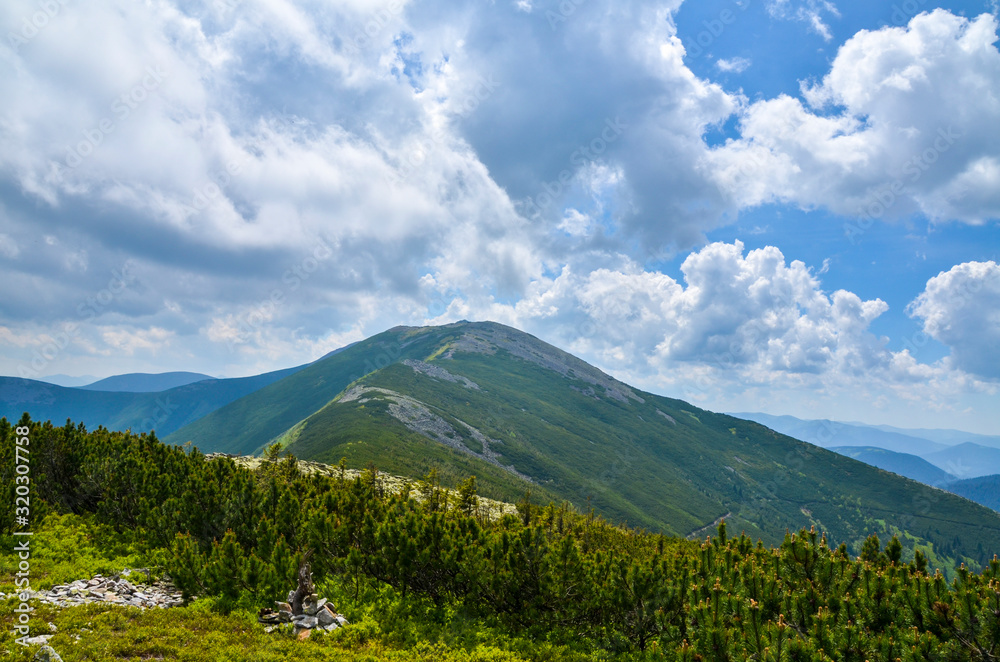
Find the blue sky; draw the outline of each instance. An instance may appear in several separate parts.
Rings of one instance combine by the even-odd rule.
[[[576,353],[627,382],[707,408],[1000,433],[1000,61],[997,2],[851,2],[820,0],[496,0],[267,0],[50,3],[10,0],[0,12],[0,251],[0,373],[28,377],[184,370],[235,377],[294,365],[390,327],[485,318],[511,324]]]

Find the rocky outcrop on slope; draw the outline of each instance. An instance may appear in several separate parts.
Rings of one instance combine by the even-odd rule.
[[[336,402],[343,404],[356,401],[363,404],[374,399],[383,399],[389,402],[388,409],[390,414],[405,425],[408,429],[463,453],[474,456],[508,472],[528,482],[534,482],[530,477],[517,471],[513,466],[502,464],[498,453],[490,447],[494,444],[502,444],[501,440],[490,438],[474,427],[460,420],[455,419],[482,448],[481,452],[474,451],[466,445],[461,434],[445,419],[431,411],[426,404],[410,396],[383,388],[355,385],[341,396]]]
[[[362,471],[351,469],[343,469],[323,463],[298,459],[297,464],[299,470],[306,474],[317,473],[324,476],[336,478],[343,476],[345,480],[354,480],[363,475]],[[379,472],[377,477],[381,489],[388,493],[395,494],[408,490],[412,497],[418,501],[423,500],[415,480]],[[477,496],[481,513],[490,518],[498,518],[506,514],[517,514],[516,506],[510,503]],[[210,453],[205,456],[208,460],[226,458],[241,466],[254,470],[271,460],[255,456],[242,456],[223,453]],[[445,488],[443,489],[453,496],[458,496],[456,491]],[[450,495],[449,502],[457,502]]]
[[[455,375],[443,368],[421,361],[406,359],[402,363],[411,368],[416,372],[428,375],[433,378],[453,383],[461,383],[467,388],[474,390],[480,390],[479,385],[467,378],[459,375]]]

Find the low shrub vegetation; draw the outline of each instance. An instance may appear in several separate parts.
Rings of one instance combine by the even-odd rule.
[[[61,609],[39,604],[32,616],[33,635],[55,632],[50,644],[67,660],[272,660],[304,657],[319,660],[764,660],[996,660],[1000,650],[1000,560],[976,574],[960,567],[953,582],[930,569],[923,553],[904,562],[900,541],[868,537],[857,556],[814,530],[789,533],[776,548],[727,534],[725,522],[702,544],[619,527],[565,506],[539,506],[524,498],[513,515],[490,519],[474,508],[474,481],[466,483],[459,499],[442,489],[431,475],[420,485],[421,500],[383,490],[374,468],[355,480],[300,473],[294,458],[276,459],[253,470],[160,443],[155,437],[38,423],[25,418],[17,424],[30,429],[33,505],[45,515],[33,531],[32,589],[132,567],[148,567],[153,575],[169,576],[188,601],[184,607],[147,611],[97,604]],[[331,600],[352,625],[298,642],[287,629],[268,634],[256,620],[257,610],[285,597],[305,560],[310,562],[318,592]],[[14,495],[13,427],[0,419],[0,490]],[[12,514],[4,513],[2,591],[13,591],[13,532],[20,529]],[[32,658],[12,637],[16,599],[6,600],[0,646],[14,661]]]

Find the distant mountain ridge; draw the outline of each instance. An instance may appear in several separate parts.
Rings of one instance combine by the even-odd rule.
[[[62,425],[68,418],[91,429],[102,426],[112,430],[132,429],[133,433],[155,431],[161,436],[165,436],[223,406],[300,370],[302,366],[251,377],[218,380],[214,379],[204,380],[157,392],[114,392],[76,388],[66,388],[39,381],[9,377],[0,377],[0,415],[11,421],[17,421],[24,412],[29,412],[35,420],[49,420]]]
[[[70,419],[91,429],[101,426],[118,431],[129,429],[136,433],[154,431],[163,437],[229,403],[305,368],[310,364],[242,378],[217,379],[198,373],[180,372],[151,375],[136,373],[114,376],[83,387],[61,387],[48,382],[0,376],[0,416],[16,422],[24,412],[29,412],[35,420],[49,420],[60,424]],[[347,345],[325,354],[320,361],[335,355],[351,346]],[[143,390],[108,388],[108,384],[132,386]],[[163,389],[158,388],[172,380],[178,385]]]
[[[132,373],[112,376],[78,388],[94,391],[147,393],[164,391],[197,382],[216,378],[205,374],[189,372],[169,372],[160,374],[138,373]]]
[[[859,424],[854,424],[825,420],[805,420],[790,416],[777,416],[754,412],[748,413],[732,413],[731,415],[760,423],[789,436],[826,448],[852,446],[875,447],[899,453],[921,455],[946,449],[948,445],[916,436],[904,434],[900,431],[879,429]]]
[[[957,478],[919,456],[895,452],[873,447],[843,446],[831,448],[830,450],[891,472],[931,486],[942,487],[955,481]]]
[[[804,420],[789,416],[777,416],[760,413],[737,413],[732,415],[749,420],[753,420],[792,437],[826,448],[845,447],[867,447],[918,456],[958,479],[968,478],[1000,473],[1000,448],[987,445],[997,438],[954,430],[913,430],[914,435],[903,434],[906,430],[884,426],[869,426],[857,423],[844,423],[825,420]],[[926,437],[941,440],[966,440],[949,445]],[[970,441],[969,439],[984,441],[986,445]]]
[[[875,425],[870,427],[885,431],[898,433],[921,438],[951,446],[969,442],[984,446],[1000,449],[1000,436],[992,435],[985,435],[950,429],[903,429],[885,425]]]
[[[73,376],[62,374],[56,374],[37,378],[38,381],[68,388],[78,388],[98,381],[97,377],[91,375],[77,376]]]
[[[1000,449],[992,448],[969,442],[965,442],[936,452],[923,455],[925,459],[961,479],[1000,474]]]

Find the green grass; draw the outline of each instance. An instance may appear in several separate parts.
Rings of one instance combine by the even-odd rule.
[[[128,568],[155,568],[161,565],[163,551],[150,547],[145,540],[127,531],[116,531],[110,526],[98,523],[94,515],[49,514],[30,538],[31,589],[46,590],[56,585],[99,574],[109,576]],[[0,592],[11,593],[15,591],[13,570],[8,571],[6,560],[13,564],[14,557],[5,557],[5,563],[0,578]],[[0,536],[0,544],[5,553],[15,547],[15,536]]]
[[[165,660],[192,661],[243,660],[284,662],[291,659],[305,659],[338,662],[401,662],[410,660],[460,662],[517,662],[526,658],[491,645],[479,644],[467,649],[440,642],[420,641],[408,646],[397,646],[381,641],[385,637],[377,622],[370,620],[327,634],[314,633],[306,641],[299,641],[287,630],[268,634],[250,612],[235,612],[225,615],[213,611],[213,600],[200,600],[187,607],[143,611],[138,609],[95,604],[63,609],[41,607],[32,615],[37,631],[31,634],[52,633],[48,623],[55,625],[56,631],[49,643],[66,662],[82,661]],[[0,636],[0,650],[5,660],[29,662],[39,646],[25,648],[15,643],[10,632],[13,603],[9,602],[0,609],[3,632]]]

